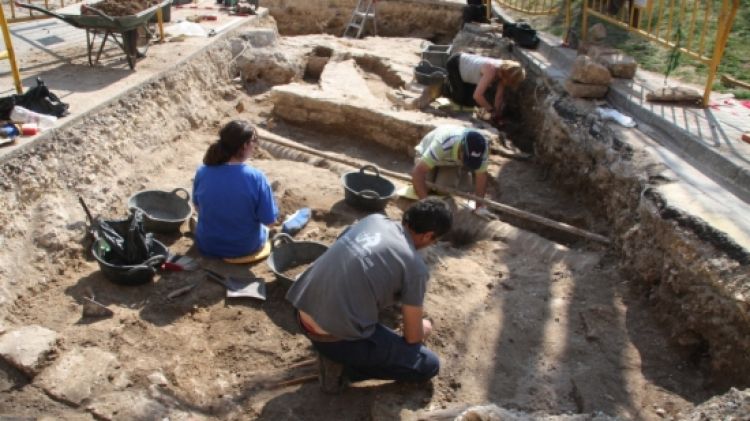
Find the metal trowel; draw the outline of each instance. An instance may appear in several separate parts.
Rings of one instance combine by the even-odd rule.
[[[226,296],[229,298],[245,297],[266,300],[267,295],[265,282],[262,278],[252,277],[244,277],[240,278],[224,276],[218,273],[208,269],[202,268],[207,274],[209,279],[218,283],[226,288]]]

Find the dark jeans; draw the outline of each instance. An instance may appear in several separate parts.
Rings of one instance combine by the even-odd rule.
[[[446,69],[448,74],[447,81],[443,94],[448,97],[456,103],[463,106],[475,106],[477,105],[473,97],[474,92],[477,86],[476,84],[468,83],[463,81],[460,74],[459,63],[461,53],[451,55],[446,64]],[[495,87],[491,86],[485,92],[484,96],[490,104],[494,104]]]
[[[378,323],[372,336],[365,339],[350,341],[318,342],[313,340],[312,344],[319,353],[331,360],[344,365],[346,374],[351,382],[369,379],[380,379],[413,382],[419,382],[426,381],[437,375],[439,370],[439,360],[437,356],[422,344],[408,344],[402,337],[392,330]]]

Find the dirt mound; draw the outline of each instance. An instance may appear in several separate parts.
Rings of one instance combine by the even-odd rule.
[[[132,0],[128,1],[110,0],[104,0],[94,4],[96,9],[110,16],[123,16],[134,15],[150,7],[159,3],[159,1],[151,0]],[[96,15],[98,14],[88,9],[82,9],[82,14],[87,15]]]

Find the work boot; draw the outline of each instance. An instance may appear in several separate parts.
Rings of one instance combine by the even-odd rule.
[[[318,356],[319,364],[319,381],[323,392],[329,394],[339,394],[347,387],[349,383],[344,374],[344,366],[325,357],[319,354]]]
[[[197,220],[196,216],[192,215],[189,219],[189,223],[188,224],[189,228],[189,232],[192,234],[195,234],[197,225]]]

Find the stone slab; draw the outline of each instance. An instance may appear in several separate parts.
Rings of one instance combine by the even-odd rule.
[[[599,85],[579,83],[569,79],[565,83],[564,88],[570,95],[576,98],[601,98],[605,97],[609,88],[605,85]]]
[[[342,98],[369,103],[378,103],[382,101],[373,95],[369,88],[354,59],[340,61],[329,61],[323,70],[320,80],[320,88],[327,93]]]
[[[570,78],[575,81],[580,83],[606,86],[612,81],[612,76],[606,67],[596,62],[589,57],[584,55],[580,55],[575,60],[572,66],[570,74]]]
[[[53,348],[58,336],[56,332],[38,325],[31,325],[12,330],[0,337],[0,356],[6,361],[26,374],[32,377],[36,375],[45,355],[49,353]]]
[[[151,398],[145,390],[128,390],[127,391],[107,393],[94,398],[91,404],[87,405],[86,409],[99,420],[125,421],[130,420],[145,420],[149,419],[158,420],[169,418],[169,410],[159,402]]]
[[[115,355],[97,348],[76,348],[61,356],[54,365],[47,369],[35,379],[35,383],[52,396],[58,399],[78,406],[83,402],[101,393],[111,391],[120,386],[112,384],[110,380],[119,377],[117,372],[119,363]]]

